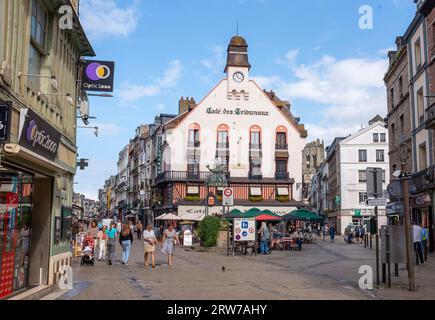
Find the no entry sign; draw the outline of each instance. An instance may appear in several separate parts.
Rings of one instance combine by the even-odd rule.
[[[223,193],[223,205],[228,206],[233,206],[234,204],[234,196],[233,189],[231,188],[224,188]]]

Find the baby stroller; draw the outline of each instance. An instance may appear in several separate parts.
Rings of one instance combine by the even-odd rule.
[[[81,261],[81,267],[85,264],[90,264],[94,267],[94,248],[95,244],[94,240],[92,236],[87,236],[83,241],[82,251],[83,255]]]

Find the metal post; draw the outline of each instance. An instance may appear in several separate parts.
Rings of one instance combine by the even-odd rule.
[[[379,242],[378,223],[378,206],[375,206],[375,215],[376,233],[375,237],[376,245],[376,266],[377,282],[378,287],[380,283],[379,280]]]
[[[390,240],[391,242],[390,235],[390,231],[387,225],[386,232],[386,248],[387,266],[388,283],[388,287],[391,288],[391,254],[390,249],[391,251],[391,245]]]
[[[387,282],[386,277],[386,264],[384,263],[382,263],[382,283],[386,283]]]
[[[370,244],[370,249],[372,249],[372,235],[370,232],[370,242],[369,240]]]
[[[396,277],[399,276],[399,264],[397,263],[395,263],[395,275]]]
[[[409,284],[409,291],[415,291],[414,270],[414,266],[412,256],[413,255],[411,237],[411,228],[409,206],[408,185],[408,181],[406,176],[402,178],[403,202],[404,211],[405,229],[406,246],[407,260],[407,264]],[[402,176],[406,174],[406,162],[402,162],[401,170],[402,172]]]

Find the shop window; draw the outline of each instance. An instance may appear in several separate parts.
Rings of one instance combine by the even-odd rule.
[[[31,222],[33,180],[32,176],[12,170],[9,172],[0,173],[0,273],[1,284],[0,291],[0,299],[8,296],[19,290],[26,288],[28,285],[28,275],[29,255],[31,239]],[[6,268],[7,264],[13,266],[12,268]],[[6,282],[2,279],[11,279]]]

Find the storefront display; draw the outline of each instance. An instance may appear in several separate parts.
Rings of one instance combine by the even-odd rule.
[[[28,267],[31,231],[32,194],[33,182],[33,177],[22,172],[1,167],[0,176],[0,278],[0,298],[8,296],[19,290],[27,287],[28,283]]]

